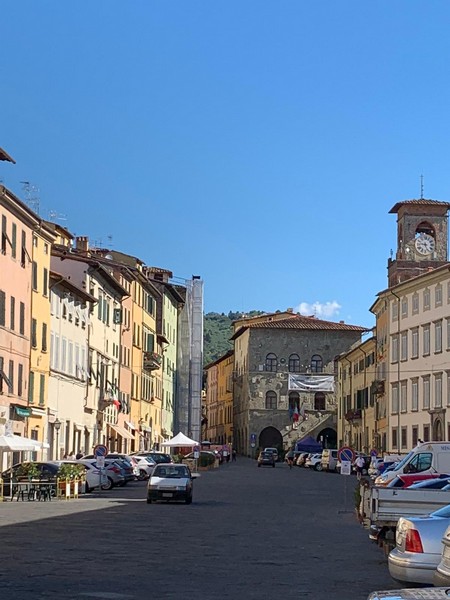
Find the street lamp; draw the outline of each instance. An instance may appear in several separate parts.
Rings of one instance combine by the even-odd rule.
[[[61,427],[61,423],[57,417],[53,424],[54,428],[54,429],[56,432],[56,458],[58,461],[59,457],[59,434]]]

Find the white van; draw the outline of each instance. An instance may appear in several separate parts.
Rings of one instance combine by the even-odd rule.
[[[405,457],[398,463],[394,469],[387,471],[375,479],[375,485],[380,486],[385,486],[397,476],[404,474],[422,473],[424,474],[429,473],[450,474],[450,442],[425,442],[415,448]]]
[[[322,453],[322,460],[321,458],[322,469],[325,471],[336,471],[336,468],[338,460],[338,449],[324,449]]]

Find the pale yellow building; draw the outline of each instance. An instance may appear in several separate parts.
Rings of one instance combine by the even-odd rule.
[[[376,340],[373,336],[363,342],[354,344],[348,352],[340,354],[337,360],[338,378],[338,445],[350,446],[356,451],[368,453],[373,449],[376,443],[375,430],[375,414],[374,410],[376,395],[375,383],[376,379],[375,358]]]
[[[206,416],[208,423],[206,430],[206,436],[208,440],[215,444],[221,445],[233,443],[233,383],[234,361],[234,352],[231,350],[215,361],[206,366],[205,370],[207,374],[207,389],[205,401]]]
[[[49,284],[50,272],[51,249],[56,237],[51,227],[42,221],[35,229],[32,236],[31,291],[31,342],[30,365],[28,392],[28,401],[30,415],[28,419],[28,436],[42,442],[46,441],[48,424],[47,408],[50,371],[50,331],[51,327],[50,304],[50,288]]]

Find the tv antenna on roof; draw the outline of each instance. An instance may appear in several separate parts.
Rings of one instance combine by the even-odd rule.
[[[39,189],[28,181],[22,181],[19,183],[22,183],[25,196],[25,201],[30,208],[39,215],[40,208]]]
[[[56,220],[63,221],[67,220],[67,219],[65,214],[62,214],[52,210],[49,210],[48,212],[48,216],[50,220]]]
[[[424,199],[424,178],[423,173],[420,178],[421,180],[421,194],[420,198],[423,199]]]

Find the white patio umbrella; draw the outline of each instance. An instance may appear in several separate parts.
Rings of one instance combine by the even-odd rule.
[[[43,447],[43,443],[33,439],[14,435],[0,435],[0,450],[5,452],[30,451],[40,451]]]

